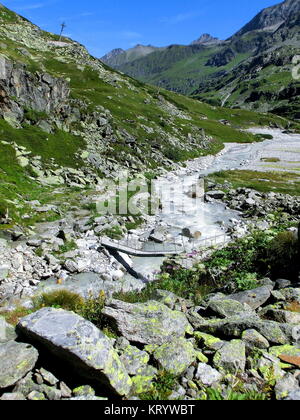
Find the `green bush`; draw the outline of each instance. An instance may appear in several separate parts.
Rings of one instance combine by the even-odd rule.
[[[35,299],[34,300],[34,306],[36,310],[37,310],[43,307],[50,307],[60,309],[64,309],[70,311],[77,312],[79,308],[83,305],[84,302],[82,297],[75,293],[71,292],[67,290],[56,290],[56,291],[45,293]]]
[[[162,401],[167,400],[175,388],[178,383],[177,378],[173,375],[164,370],[158,372],[157,376],[153,382],[151,390],[147,393],[139,395],[139,398],[142,400]]]
[[[282,232],[277,235],[270,244],[268,255],[270,262],[272,275],[277,278],[281,277],[285,277],[297,280],[296,279],[299,271],[299,255],[298,240],[295,236],[293,232],[285,231],[287,232]]]

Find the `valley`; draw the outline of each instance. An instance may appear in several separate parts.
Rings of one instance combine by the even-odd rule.
[[[84,46],[68,37],[47,32],[0,4],[0,400],[85,400],[126,402],[136,401],[281,400],[300,400],[300,292],[299,273],[300,155],[299,82],[293,79],[292,60],[299,50],[299,1],[287,0],[262,12],[230,39],[223,41],[205,34],[188,46],[173,45],[165,48],[139,45],[128,50],[116,49],[101,60],[92,56]]]

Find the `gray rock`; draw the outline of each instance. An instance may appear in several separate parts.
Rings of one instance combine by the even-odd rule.
[[[6,343],[0,344],[0,358],[1,362],[0,367],[0,389],[4,389],[14,385],[21,379],[30,371],[34,368],[38,358],[38,353],[36,349],[30,345],[22,343],[17,343],[13,341],[10,341]]]
[[[213,199],[223,199],[225,196],[226,195],[224,191],[218,190],[213,190],[215,191],[211,191],[207,192],[205,196]]]
[[[219,350],[225,343],[224,341],[220,340],[220,339],[208,334],[199,332],[198,331],[194,333],[194,335],[198,342],[199,346],[203,347],[210,350],[215,351]]]
[[[259,333],[255,330],[246,330],[242,335],[242,339],[245,343],[248,348],[269,349],[270,345],[266,339]]]
[[[72,394],[72,392],[70,388],[63,382],[61,382],[59,386],[59,390],[60,388],[62,398],[71,398]]]
[[[222,300],[216,300],[210,301],[208,306],[208,310],[211,310],[214,314],[223,318],[224,317],[225,318],[237,315],[244,314],[247,312],[250,313],[252,312],[251,308],[246,304],[243,304],[237,301],[229,299],[226,299]]]
[[[176,304],[184,300],[173,293],[165,290],[161,290],[157,289],[153,292],[152,298],[153,300],[158,301],[169,307],[169,308],[173,310],[174,309]]]
[[[168,399],[171,401],[178,400],[183,400],[185,395],[186,395],[186,390],[180,385],[179,384],[175,391],[173,391],[171,395],[170,395]]]
[[[109,399],[105,398],[99,397],[88,395],[84,395],[82,396],[74,397],[69,399],[68,401],[106,401]]]
[[[46,400],[46,399],[45,395],[41,392],[37,391],[32,391],[32,392],[28,394],[27,399],[31,401],[42,401]]]
[[[6,268],[1,268],[0,266],[0,281],[1,281],[7,278],[9,273],[9,270]]]
[[[40,391],[40,386],[41,384],[36,383],[33,379],[33,373],[29,372],[25,377],[18,381],[16,385],[13,390],[14,393],[20,393],[24,395],[26,397],[33,391],[41,392]]]
[[[285,296],[278,290],[273,290],[271,293],[272,301],[277,302],[282,302],[286,300]]]
[[[57,384],[59,381],[53,374],[49,372],[42,368],[42,369],[39,370],[39,372],[41,375],[45,383],[46,383],[53,386]]]
[[[300,289],[292,288],[285,288],[287,289],[282,289],[281,292],[283,294],[287,301],[295,302],[296,303],[300,304]]]
[[[83,396],[87,396],[87,395],[91,396],[95,396],[95,392],[93,388],[91,386],[87,385],[86,386],[82,386],[77,388],[73,390],[73,395],[76,397]]]
[[[296,392],[300,392],[300,389],[299,384],[296,378],[291,374],[286,374],[284,377],[277,381],[275,388],[276,399],[278,400],[282,400],[286,398],[290,395],[290,393]]]
[[[64,267],[68,272],[72,273],[76,273],[78,270],[78,266],[76,262],[72,260],[67,260],[66,262],[65,260]]]
[[[153,230],[149,237],[149,239],[159,244],[163,243],[166,240],[167,236],[167,230],[164,228],[158,228],[154,230]]]
[[[264,286],[255,289],[243,292],[238,293],[228,296],[228,299],[231,299],[240,302],[240,303],[249,305],[253,310],[257,309],[269,300],[273,287],[271,286]]]
[[[0,344],[3,343],[14,340],[17,338],[17,335],[14,327],[7,323],[3,317],[0,317]]]
[[[40,392],[44,392],[43,393],[47,398],[47,399],[52,401],[56,401],[61,399],[62,395],[61,391],[55,388],[56,387],[49,386],[42,384],[39,388]]]
[[[109,339],[99,330],[92,324],[75,314],[67,311],[50,308],[45,308],[24,318],[19,323],[17,328],[24,335],[42,345],[50,352],[57,357],[65,361],[76,369],[77,373],[83,377],[97,381],[106,385],[115,393],[121,395],[127,395],[130,389],[131,383],[124,366],[121,362]]]
[[[19,393],[4,393],[0,399],[0,400],[5,401],[19,401],[26,400],[26,399],[23,394]]]
[[[138,394],[144,393],[150,391],[153,387],[153,382],[158,372],[157,369],[150,365],[147,365],[147,366],[139,371],[138,374],[133,377],[132,376],[132,381],[133,385],[131,391],[133,395]]]
[[[216,368],[227,373],[237,374],[239,372],[244,372],[246,365],[246,348],[245,344],[240,340],[232,340],[231,342],[227,343],[219,350],[217,352],[214,357],[213,363]]]
[[[288,334],[292,334],[292,331],[288,331],[287,324],[280,324],[273,321],[264,321],[254,315],[249,315],[237,316],[224,319],[218,319],[206,320],[202,318],[197,314],[189,314],[188,318],[193,327],[198,330],[211,335],[241,338],[242,334],[245,330],[254,329],[258,331],[262,335],[272,344],[288,344],[290,341]]]
[[[248,362],[250,363],[252,368],[259,372],[263,378],[268,382],[270,377],[274,377],[277,380],[282,379],[280,378],[284,377],[285,373],[281,368],[281,363],[279,359],[267,353],[263,353],[258,359],[254,360],[255,359],[249,359],[248,357]]]
[[[195,374],[195,379],[199,381],[202,385],[206,386],[211,387],[215,386],[219,384],[223,377],[223,375],[215,369],[208,365],[201,362],[198,366],[196,376]]]
[[[150,301],[146,303],[136,304],[127,303],[116,300],[112,300],[103,310],[103,314],[112,319],[116,322],[119,333],[127,339],[132,342],[143,344],[156,344],[161,345],[175,338],[184,337],[186,331],[191,329],[186,317],[183,313],[171,310],[160,302]]]
[[[124,365],[126,370],[131,375],[137,375],[139,371],[146,367],[146,366],[149,361],[150,357],[148,353],[144,351],[142,351],[135,347],[129,345],[122,353],[120,357],[120,359]]]
[[[185,370],[195,362],[196,358],[196,352],[191,342],[188,341],[183,338],[178,338],[164,344],[155,350],[153,354],[154,359],[157,361],[161,368],[167,371],[176,376],[180,376]]]
[[[291,282],[290,280],[282,279],[278,279],[278,281],[277,279],[275,283],[276,285],[276,289],[279,290],[286,289],[284,288],[289,288],[291,286]]]
[[[284,323],[296,325],[300,325],[300,313],[282,310],[276,309],[269,309],[265,312],[264,313],[264,317],[271,320],[275,321],[279,323]]]
[[[285,400],[290,401],[300,401],[300,389],[298,390],[297,390],[290,392],[286,398],[285,399]]]

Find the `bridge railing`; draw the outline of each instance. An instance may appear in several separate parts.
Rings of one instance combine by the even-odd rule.
[[[191,253],[197,251],[201,249],[207,248],[218,245],[224,245],[229,242],[230,239],[226,233],[217,235],[210,237],[204,238],[200,240],[191,240],[186,244],[182,236],[182,244],[172,243],[156,243],[152,241],[145,242],[146,246],[143,248],[143,242],[141,242],[137,239],[133,238],[129,235],[125,238],[118,240],[106,239],[106,243],[108,242],[115,247],[122,249],[126,248],[133,251],[141,251],[145,254],[150,253],[148,254],[161,252],[164,253],[179,253],[177,254],[186,253]]]

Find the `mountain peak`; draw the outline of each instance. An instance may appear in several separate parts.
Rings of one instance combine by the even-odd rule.
[[[276,5],[264,9],[259,13],[246,25],[235,35],[240,36],[248,32],[256,30],[273,32],[278,29],[279,26],[289,19],[295,15],[300,12],[300,0],[286,0]]]
[[[223,42],[222,41],[215,37],[214,37],[207,33],[204,33],[196,40],[191,43],[191,45],[208,45],[217,44],[221,42]]]

